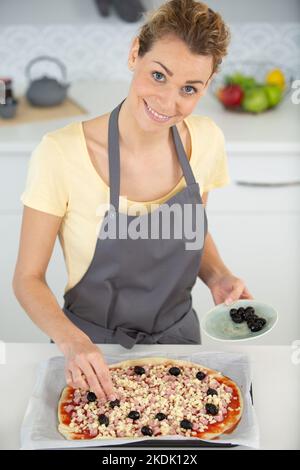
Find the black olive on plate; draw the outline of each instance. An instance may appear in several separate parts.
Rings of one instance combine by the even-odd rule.
[[[241,314],[238,313],[236,314],[235,315],[231,317],[233,322],[236,323],[240,324],[240,323],[244,322],[244,319]]]
[[[249,306],[245,308],[245,312],[249,314],[253,314],[255,313],[255,309],[251,306]]]
[[[230,310],[230,315],[231,317],[236,315],[238,312],[238,310],[233,308],[233,309]]]
[[[251,325],[250,328],[251,332],[256,332],[260,331],[263,327],[262,328],[261,324],[255,323]]]
[[[266,322],[266,319],[259,317],[256,321],[256,322],[262,324],[260,325],[265,326]]]
[[[246,321],[247,322],[255,318],[254,315],[255,315],[254,313],[249,311],[245,311],[244,316],[244,317]]]
[[[239,307],[238,310],[238,314],[243,318],[241,319],[245,320],[245,309],[243,307]]]

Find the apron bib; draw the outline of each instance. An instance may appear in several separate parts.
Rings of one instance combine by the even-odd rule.
[[[202,208],[201,224],[196,228],[203,233],[201,246],[196,249],[186,249],[186,243],[192,241],[184,235],[179,238],[174,236],[175,231],[169,226],[171,237],[167,239],[163,237],[163,231],[160,227],[155,239],[151,235],[151,217],[159,215],[161,207],[142,215],[130,215],[119,212],[120,182],[120,159],[118,117],[123,101],[110,113],[108,134],[110,207],[105,213],[92,260],[86,272],[78,283],[65,293],[63,310],[67,317],[79,328],[87,334],[94,343],[116,343],[130,349],[136,344],[201,344],[198,316],[192,306],[191,291],[197,279],[199,271],[204,242],[207,232],[207,217],[200,193],[199,186],[196,182],[176,126],[172,126],[172,134],[187,186],[162,204],[169,208],[177,207],[181,210],[188,204],[192,212],[191,221],[194,231],[196,227],[196,218],[195,213],[197,206]],[[148,238],[133,238],[119,236],[119,232],[129,234],[131,225],[148,227]],[[115,238],[104,236],[110,219],[117,225],[117,234]]]

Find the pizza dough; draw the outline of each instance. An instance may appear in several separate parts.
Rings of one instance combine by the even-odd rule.
[[[93,393],[67,387],[62,392],[58,406],[59,431],[67,440],[88,439],[111,439],[128,437],[133,440],[142,436],[157,437],[161,439],[165,436],[176,435],[206,439],[214,439],[222,434],[232,432],[240,421],[243,410],[243,401],[241,391],[235,382],[216,371],[192,362],[159,357],[149,357],[123,361],[109,366],[111,376],[118,398],[116,402],[108,402],[103,405],[99,405]]]

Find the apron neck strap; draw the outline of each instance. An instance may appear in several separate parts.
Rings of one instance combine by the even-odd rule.
[[[118,118],[120,109],[126,98],[111,112],[109,119],[108,134],[109,173],[110,201],[111,206],[113,206],[117,213],[119,210],[120,182],[120,158],[119,135]],[[179,134],[179,133],[175,124],[172,128],[172,134],[180,164],[186,181],[187,186],[197,183],[196,181]]]

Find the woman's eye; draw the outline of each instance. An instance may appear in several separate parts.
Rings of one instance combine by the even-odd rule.
[[[152,76],[153,75],[156,75],[154,74],[158,75],[157,74],[163,76],[164,76],[162,73],[158,72],[153,72]],[[156,80],[159,81],[161,80]]]
[[[189,94],[193,94],[197,92],[196,88],[195,88],[191,86],[187,86],[184,88],[189,88],[193,90],[193,93],[186,93]]]
[[[193,91],[191,92],[187,92],[184,94],[191,95],[197,92],[197,89],[194,87],[190,86],[186,86],[183,88],[187,89],[191,89]],[[159,76],[164,77],[164,74],[160,72],[153,72],[152,75],[156,81],[157,81],[161,82],[162,80],[155,78],[155,75],[161,75]]]

